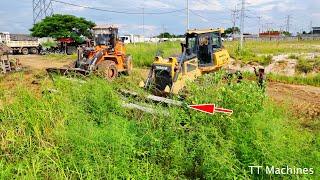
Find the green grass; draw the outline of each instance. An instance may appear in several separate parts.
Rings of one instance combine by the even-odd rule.
[[[166,58],[167,58],[171,56],[178,56],[181,52],[181,47],[179,42],[167,42],[163,43],[159,43],[157,44],[151,43],[144,43],[130,44],[126,46],[127,52],[127,54],[131,54],[133,58],[134,64],[137,67],[143,67],[150,66],[154,60],[155,57],[158,51],[162,51],[163,52],[162,56]]]
[[[267,80],[271,82],[278,82],[290,84],[305,85],[309,85],[317,87],[320,87],[320,74],[309,74],[304,76],[300,75],[289,76],[276,74],[270,73],[271,74],[267,74]],[[256,79],[256,77],[254,73],[244,72],[246,73],[243,73],[245,79],[249,79],[254,80]]]
[[[194,83],[190,83],[187,90],[190,94],[185,103],[215,103],[220,107],[234,109],[234,114],[230,116],[221,114],[209,115],[201,113],[185,108],[168,107],[164,108],[170,113],[169,117],[149,115],[133,110],[126,110],[121,107],[122,100],[117,93],[117,85],[106,82],[100,79],[90,78],[83,84],[57,77],[54,84],[42,82],[41,89],[54,88],[57,92],[38,95],[22,83],[10,92],[6,91],[0,87],[1,98],[14,93],[15,97],[13,101],[0,100],[6,103],[0,111],[0,157],[0,179],[7,179],[108,179],[262,179],[269,179],[273,177],[266,175],[250,174],[249,165],[257,165],[283,167],[287,166],[319,169],[320,160],[319,155],[320,142],[318,132],[314,132],[301,128],[296,119],[284,108],[277,106],[267,99],[254,82],[246,82],[228,85],[221,80],[224,73],[218,73],[203,76]],[[302,178],[319,179],[319,172],[313,175],[304,175],[294,176],[290,178]],[[125,82],[132,77],[122,77],[117,82]],[[284,176],[273,176],[281,179],[291,177],[288,175]]]
[[[237,60],[241,60],[244,62],[258,62],[262,64],[268,64],[269,58],[264,58],[269,55],[273,55],[293,53],[309,53],[320,52],[319,47],[320,41],[314,40],[311,41],[246,41],[244,45],[244,50],[239,52],[239,44],[237,41],[229,42],[224,42],[225,46],[228,50],[231,56]]]
[[[280,82],[292,84],[309,85],[313,86],[320,87],[320,74],[312,75],[303,76],[299,75],[291,76],[278,75],[274,74],[268,74],[268,79],[272,81]]]
[[[298,72],[304,73],[308,73],[314,71],[314,70],[316,71],[320,71],[320,58],[316,57],[318,58],[313,59],[309,59],[301,58],[302,57],[298,58],[298,63],[296,69],[297,67]]]
[[[49,55],[45,55],[42,57],[46,60],[61,61],[73,61],[77,60],[77,54],[68,55],[64,54],[47,54]]]

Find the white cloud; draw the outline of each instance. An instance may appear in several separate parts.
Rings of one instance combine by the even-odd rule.
[[[161,28],[154,25],[144,25],[144,26],[140,24],[114,24],[118,27],[121,34],[131,34],[133,33],[138,34],[142,34],[144,28],[145,36],[151,36],[155,35],[159,33],[159,29],[161,29]]]
[[[166,9],[170,9],[175,8],[175,7],[169,4],[156,0],[147,0],[149,1],[145,1],[143,4],[145,5],[142,5],[146,8],[151,8]]]
[[[206,11],[204,10],[211,11],[218,11],[223,10],[223,6],[222,5],[218,0],[194,0],[190,2],[190,8],[191,10]]]

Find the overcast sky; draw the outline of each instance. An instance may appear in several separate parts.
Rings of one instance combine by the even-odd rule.
[[[290,30],[293,32],[304,30],[309,31],[311,22],[312,21],[313,26],[320,26],[320,0],[246,0],[247,11],[246,12],[245,32],[259,32],[259,25],[258,16],[262,16],[261,25],[262,28],[286,29],[286,16],[290,15]],[[190,28],[196,28],[219,27],[232,27],[232,11],[237,5],[240,10],[241,0],[190,0]],[[74,7],[54,2],[53,8],[55,13],[70,14],[84,17],[89,20],[96,22],[96,24],[117,24],[121,29],[121,34],[142,34],[143,30],[143,15],[135,15],[119,14],[97,11],[84,8]],[[59,0],[66,2],[103,9],[121,11],[138,12],[142,12],[143,6],[146,13],[153,12],[166,12],[186,8],[186,0]],[[32,4],[32,0],[1,0],[0,13],[0,31],[5,31],[15,33],[28,33],[33,23]],[[156,35],[164,30],[176,34],[183,34],[186,27],[186,11],[162,15],[145,15],[145,35]],[[239,18],[236,25],[239,26]]]

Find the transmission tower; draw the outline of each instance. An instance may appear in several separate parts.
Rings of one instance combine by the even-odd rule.
[[[50,16],[54,13],[53,12],[52,0],[33,0],[33,22],[34,24],[46,17],[49,16]]]
[[[290,32],[290,21],[291,17],[289,14],[286,18],[286,31],[289,32]]]
[[[236,5],[234,10],[231,10],[232,14],[232,21],[233,25],[232,32],[232,37],[234,40],[235,36],[235,31],[236,21],[239,10],[237,10],[237,6]]]

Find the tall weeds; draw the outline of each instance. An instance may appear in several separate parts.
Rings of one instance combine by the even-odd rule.
[[[0,179],[22,178],[33,179],[37,178],[54,179],[68,178],[74,179],[198,179],[273,178],[268,175],[250,174],[249,165],[266,165],[280,167],[288,166],[293,167],[319,168],[319,138],[318,134],[301,129],[287,110],[277,106],[267,99],[263,93],[254,82],[233,83],[229,84],[223,81],[223,73],[204,75],[194,83],[190,83],[186,90],[189,95],[185,103],[214,103],[220,107],[234,109],[234,114],[230,116],[221,114],[209,115],[200,113],[187,108],[167,107],[161,107],[169,112],[170,116],[144,114],[139,111],[123,109],[121,105],[123,101],[115,90],[115,86],[100,79],[89,79],[84,83],[78,83],[58,78],[53,85],[42,84],[42,89],[53,88],[57,90],[50,93],[45,91],[42,95],[37,96],[26,87],[20,87],[15,90],[16,101],[4,105],[0,113],[0,132],[1,136],[0,163]],[[303,178],[310,178],[319,177],[318,173],[314,175],[299,176]],[[289,176],[278,176],[283,179]]]

